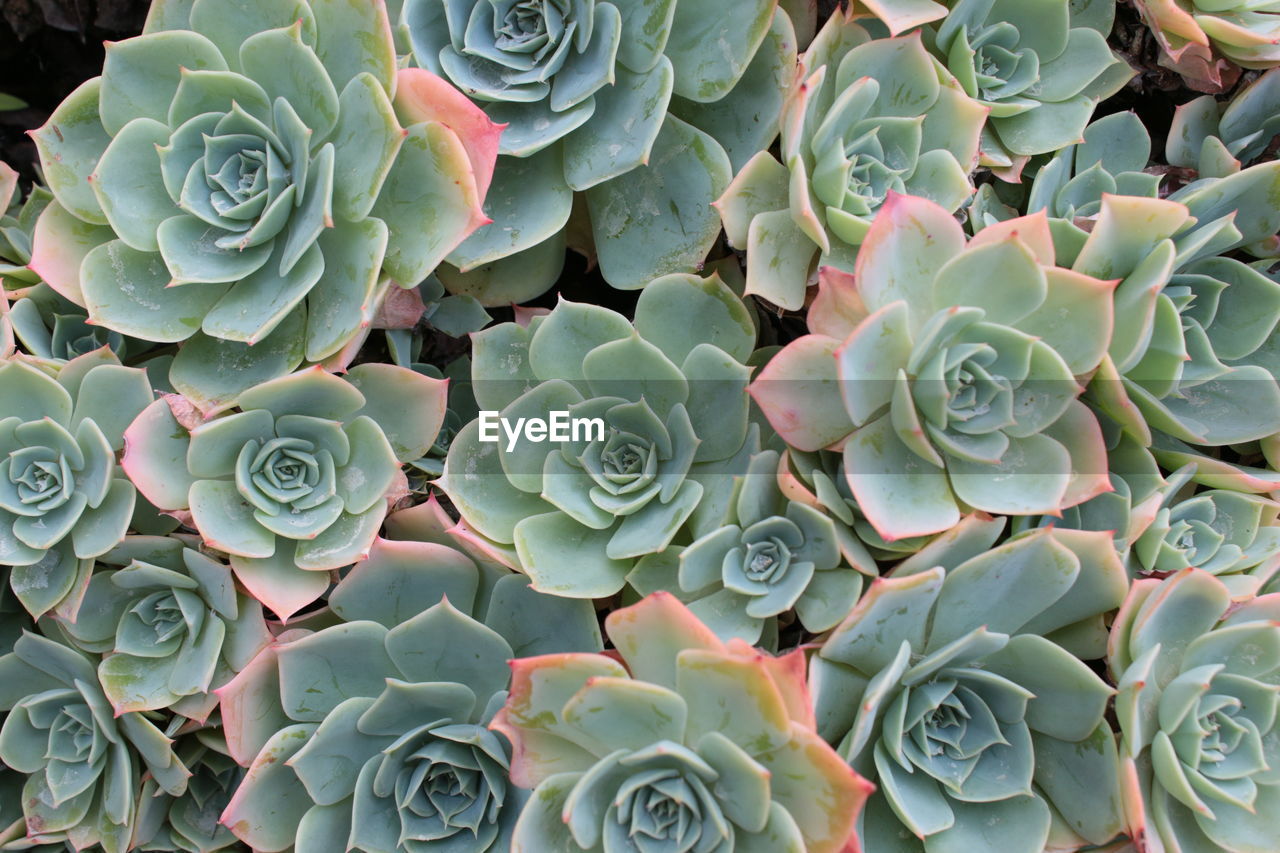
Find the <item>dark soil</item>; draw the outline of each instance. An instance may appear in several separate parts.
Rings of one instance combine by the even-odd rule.
[[[0,113],[0,159],[18,169],[27,181],[34,177],[35,149],[25,131],[42,125],[60,101],[84,81],[100,73],[104,40],[119,40],[139,33],[149,5],[148,0],[0,0],[0,92],[22,99],[29,107]]]

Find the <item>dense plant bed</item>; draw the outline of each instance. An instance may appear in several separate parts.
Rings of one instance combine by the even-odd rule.
[[[774,853],[1211,853],[1272,853],[1280,847],[1280,221],[1280,1],[1168,0],[158,0],[151,3],[24,1],[4,5],[0,37],[0,851]]]

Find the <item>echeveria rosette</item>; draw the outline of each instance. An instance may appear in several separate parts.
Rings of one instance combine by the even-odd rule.
[[[619,592],[637,559],[666,549],[712,492],[725,501],[732,484],[732,460],[750,448],[746,387],[756,331],[746,306],[720,279],[673,275],[654,281],[641,293],[633,323],[609,309],[562,300],[548,315],[531,317],[527,326],[508,322],[473,335],[472,391],[482,410],[497,411],[512,426],[521,418],[549,418],[552,411],[567,411],[570,418],[602,419],[603,440],[588,433],[567,441],[480,441],[480,421],[469,422],[452,440],[441,484],[476,539],[505,554],[507,563],[529,574],[538,590],[577,597],[599,598]]]
[[[153,779],[144,780],[134,841],[137,849],[152,851],[181,851],[185,853],[212,853],[239,846],[239,840],[218,820],[246,772],[228,755],[220,728],[206,727],[181,735],[173,750],[191,773],[185,792],[174,797],[159,789]]]
[[[404,0],[402,22],[416,64],[450,80],[506,128],[499,141],[501,153],[485,208],[494,220],[452,252],[441,278],[452,292],[473,294],[488,306],[527,301],[551,287],[561,270],[575,192],[582,192],[578,209],[606,281],[633,290],[664,274],[698,271],[719,232],[717,217],[707,205],[725,189],[733,168],[770,143],[778,131],[778,111],[795,64],[796,36],[790,19],[775,0],[743,0],[729,16],[718,4],[692,0]]]
[[[977,232],[990,223],[1044,210],[1051,218],[1075,222],[1087,221],[1098,216],[1104,195],[1116,195],[1157,198],[1162,176],[1145,171],[1151,155],[1151,140],[1141,120],[1134,112],[1111,113],[1085,127],[1081,143],[1062,147],[1036,168],[1041,158],[1033,159],[1034,177],[1030,184],[988,183],[979,188],[969,212],[970,229]]]
[[[150,403],[154,395],[142,370],[121,366],[110,352],[102,348],[57,367],[55,377],[17,356],[0,362],[0,563],[11,566],[10,581],[13,591],[29,612],[38,617],[55,608],[66,617],[73,619],[93,568],[93,558],[105,553],[123,538],[133,517],[137,492],[118,468],[116,453],[123,445],[123,433],[132,418]]]
[[[1058,267],[1047,218],[1042,214],[991,225],[967,242],[958,222],[932,201],[894,194],[879,213],[857,258],[856,289],[829,286],[833,313],[819,322],[818,331],[793,341],[772,358],[751,386],[753,398],[788,445],[803,451],[842,446],[847,484],[867,520],[888,540],[946,531],[970,510],[1012,515],[1056,513],[1107,489],[1104,445],[1095,416],[1077,399],[1082,389],[1075,377],[1090,374],[1104,355],[1112,333],[1112,283]]]
[[[1196,568],[1185,568],[1169,578],[1136,580],[1113,626],[1107,664],[1118,685],[1115,709],[1125,774],[1129,834],[1154,853],[1195,850],[1264,853],[1274,847],[1277,810],[1280,806],[1280,730],[1276,729],[1280,700],[1280,596],[1270,594],[1235,604],[1224,581]]]
[[[187,718],[205,720],[217,702],[211,691],[223,685],[271,640],[259,602],[236,589],[230,568],[173,537],[131,536],[98,559],[101,568],[91,577],[76,621],[62,620],[61,627],[75,645],[87,652],[106,655],[97,671],[102,690],[116,713],[168,709]]]
[[[431,447],[444,416],[447,383],[392,365],[370,363],[351,368],[342,379],[317,366],[257,385],[237,398],[237,410],[190,426],[174,417],[178,398],[161,398],[145,410],[127,430],[123,467],[141,492],[156,506],[167,511],[188,511],[206,546],[228,554],[237,577],[249,592],[284,620],[324,593],[329,584],[329,571],[361,560],[374,540],[392,499],[404,485],[401,464],[420,458]]]
[[[1240,76],[1241,69],[1267,69],[1280,64],[1280,4],[1274,0],[1137,0],[1135,5],[1155,36],[1161,49],[1160,64],[1180,74],[1188,86],[1201,92],[1220,93],[1230,89]]]
[[[845,12],[834,13],[801,59],[801,79],[789,95],[782,115],[781,162],[765,151],[758,152],[741,170],[717,204],[731,245],[748,252],[747,290],[787,309],[800,310],[814,262],[852,271],[857,247],[863,243],[873,219],[892,192],[928,197],[952,212],[973,193],[968,174],[976,164],[985,109],[966,95],[955,80],[927,52],[919,35],[875,40]]]
[[[931,48],[968,94],[990,110],[982,143],[982,163],[1015,180],[1028,156],[1052,152],[1078,140],[1098,102],[1118,92],[1135,73],[1107,44],[1114,18],[1114,3],[1081,4],[1065,0],[1030,2],[1023,0],[955,0],[945,18],[933,25],[930,34]]]
[[[1280,415],[1280,358],[1275,331],[1280,314],[1280,284],[1263,271],[1270,263],[1249,264],[1223,254],[1245,243],[1255,243],[1274,234],[1280,220],[1268,198],[1280,183],[1280,163],[1265,163],[1224,178],[1200,180],[1164,199],[1104,195],[1092,233],[1072,235],[1073,226],[1062,222],[1062,246],[1074,246],[1063,260],[1076,272],[1121,279],[1115,290],[1115,329],[1108,351],[1090,385],[1090,400],[1142,442],[1219,446],[1259,440],[1273,434]]]
[[[255,850],[362,851],[366,853],[428,853],[432,851],[504,851],[510,849],[510,832],[526,797],[508,781],[510,745],[485,727],[506,697],[509,659],[518,655],[598,651],[602,644],[592,604],[540,595],[529,588],[527,579],[507,572],[494,583],[468,557],[453,549],[432,543],[379,541],[367,560],[356,566],[335,588],[329,603],[342,622],[315,632],[287,631],[219,694],[230,753],[250,769],[222,816],[222,823]]]
[[[1191,494],[1171,489],[1148,527],[1135,541],[1129,553],[1130,572],[1137,578],[1152,576],[1162,578],[1188,567],[1193,567],[1215,576],[1226,585],[1235,599],[1247,599],[1259,591],[1280,567],[1280,504],[1261,496],[1222,489],[1210,489]],[[1186,470],[1176,482],[1184,482],[1191,472]]]
[[[1211,96],[1201,96],[1176,108],[1166,143],[1166,158],[1170,165],[1194,170],[1201,177],[1223,177],[1238,172],[1243,166],[1262,156],[1280,128],[1280,73],[1272,69],[1240,89],[1229,101],[1224,103]]]
[[[816,634],[834,627],[850,610],[864,586],[861,573],[876,574],[875,562],[850,529],[809,503],[787,499],[778,487],[779,453],[769,450],[753,456],[745,473],[738,478],[732,499],[721,525],[703,534],[680,552],[676,582],[666,584],[669,591],[677,592],[693,614],[724,639],[736,637],[753,644],[759,640],[766,622],[794,610],[805,630]],[[653,589],[655,578],[649,577],[648,586]]]
[[[424,69],[399,70],[384,3],[269,2],[249,8],[229,0],[153,3],[144,35],[109,45],[102,74],[75,90],[34,135],[55,201],[40,216],[32,265],[63,296],[86,307],[94,323],[155,343],[189,341],[174,370],[195,388],[229,380],[199,375],[201,362],[221,358],[225,375],[237,358],[279,376],[301,363],[336,357],[364,331],[391,286],[415,286],[469,233],[485,221],[480,205],[492,171],[499,129],[459,93]]]
[[[854,823],[871,786],[847,766],[815,731],[800,650],[776,659],[737,640],[725,644],[670,594],[659,592],[607,616],[605,627],[617,655],[559,654],[515,660],[510,695],[492,725],[512,740],[511,782],[534,791],[515,828],[511,850],[516,853],[550,850],[684,851],[688,850],[834,853],[856,847]]]
[[[0,710],[9,712],[0,731],[0,762],[27,776],[20,798],[28,835],[32,840],[68,841],[78,850],[97,844],[108,853],[123,853],[130,848],[139,801],[142,772],[146,772],[161,790],[176,796],[185,791],[189,772],[171,749],[171,742],[145,715],[129,711],[115,716],[98,683],[93,661],[80,652],[38,634],[24,633],[10,653],[0,657]]]
[[[1105,616],[1119,605],[1127,588],[1124,570],[1106,533],[1039,530],[974,556],[963,544],[934,554],[931,562],[873,581],[869,591],[810,661],[818,732],[877,787],[858,826],[864,850],[900,853],[944,853],[973,850],[1031,853],[1105,843],[1120,831],[1118,760],[1114,738],[1104,716],[1113,690],[1075,655],[1098,656],[1106,650]]]

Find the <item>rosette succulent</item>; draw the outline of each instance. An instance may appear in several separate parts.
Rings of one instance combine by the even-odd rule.
[[[271,638],[263,618],[261,603],[236,590],[229,568],[176,538],[131,535],[97,561],[105,566],[90,578],[77,619],[60,623],[70,640],[84,651],[106,655],[98,669],[99,682],[115,713],[169,708],[187,717],[204,720],[217,702],[210,690],[228,682]]]
[[[1081,247],[1063,259],[1075,272],[1121,279],[1114,292],[1116,326],[1108,351],[1090,385],[1091,400],[1146,445],[1155,432],[1192,444],[1216,446],[1258,440],[1274,433],[1280,410],[1280,366],[1275,329],[1280,318],[1280,284],[1265,272],[1267,261],[1252,265],[1221,253],[1273,234],[1280,221],[1268,199],[1280,182],[1280,164],[1267,163],[1224,178],[1201,180],[1164,199],[1105,196],[1091,234],[1084,240],[1066,233],[1061,243]]]
[[[218,819],[243,778],[244,771],[227,753],[220,729],[209,727],[182,735],[173,749],[191,773],[185,792],[178,796],[172,796],[159,789],[154,780],[144,780],[135,835],[136,848],[151,851],[182,851],[186,853],[212,853],[237,846],[238,840]]]
[[[1280,803],[1280,762],[1277,714],[1280,697],[1280,598],[1273,594],[1233,606],[1231,593],[1222,580],[1196,568],[1186,568],[1164,580],[1146,579],[1135,582],[1112,630],[1108,664],[1117,681],[1116,713],[1125,772],[1129,833],[1151,851],[1207,850],[1258,853],[1274,847],[1276,810]]]
[[[1171,488],[1151,524],[1135,542],[1130,554],[1130,569],[1135,577],[1151,576],[1162,577],[1193,567],[1219,578],[1237,599],[1247,598],[1260,590],[1280,567],[1280,504],[1261,496],[1221,489],[1211,489],[1189,494]],[[1175,486],[1184,482],[1191,472],[1186,471],[1173,482]]]
[[[1084,130],[1082,142],[1062,148],[1036,170],[1029,186],[1003,183],[984,184],[978,191],[969,214],[972,231],[976,232],[990,223],[1044,210],[1050,217],[1072,221],[1096,217],[1106,194],[1157,198],[1161,180],[1160,175],[1145,172],[1151,154],[1151,140],[1141,120],[1134,112],[1120,112],[1098,119]]]
[[[1242,164],[1248,164],[1263,154],[1280,129],[1280,72],[1271,70],[1238,91],[1229,102],[1223,103],[1211,96],[1202,96],[1177,107],[1166,143],[1166,158],[1171,165],[1195,170],[1200,177],[1222,177],[1240,171]]]
[[[818,732],[857,770],[878,785],[860,821],[859,834],[868,853],[938,853],[974,850],[1028,853],[1106,843],[1121,830],[1117,747],[1104,717],[1113,690],[1075,655],[1098,656],[1106,647],[1104,616],[1121,602],[1126,586],[1125,573],[1106,533],[1039,530],[972,557],[962,546],[933,554],[929,569],[874,580],[869,591],[810,661]]]
[[[794,609],[805,630],[816,633],[830,629],[847,614],[863,588],[860,572],[875,575],[875,562],[850,529],[811,504],[785,498],[778,485],[779,453],[768,449],[752,457],[744,474],[739,476],[722,524],[707,532],[679,552],[678,561],[662,574],[646,566],[627,578],[634,588],[665,589],[676,593],[695,615],[722,638],[736,637],[754,644],[759,640],[766,624]]]
[[[180,422],[174,411],[185,411],[180,397],[160,398],[143,412],[127,430],[123,467],[145,497],[162,510],[187,512],[208,547],[227,553],[237,577],[251,593],[284,620],[328,589],[329,571],[362,559],[376,536],[392,498],[403,489],[402,463],[422,457],[432,444],[445,412],[445,380],[434,380],[404,368],[373,363],[356,366],[341,378],[315,367],[257,385],[236,399],[237,410],[190,426],[189,410]]]
[[[34,136],[55,202],[40,217],[32,266],[63,295],[86,308],[93,323],[153,342],[191,341],[177,359],[189,370],[216,357],[224,374],[237,358],[284,374],[301,362],[335,357],[366,328],[390,286],[413,287],[484,219],[480,206],[493,167],[497,129],[468,101],[425,69],[397,70],[391,30],[383,3],[273,2],[248,6],[231,0],[165,1],[152,4],[144,35],[109,45],[102,73],[70,94]]]
[[[1160,63],[1182,75],[1188,86],[1196,90],[1215,93],[1229,89],[1239,77],[1240,69],[1266,69],[1280,64],[1280,3],[1273,0],[1137,0],[1136,6],[1155,36],[1161,50]]]
[[[339,583],[329,600],[334,613],[346,621],[318,631],[288,631],[221,692],[223,719],[231,754],[250,769],[222,816],[222,823],[255,850],[362,851],[366,853],[427,853],[431,851],[506,851],[525,796],[507,778],[512,751],[505,740],[485,727],[505,699],[509,673],[507,660],[517,655],[599,650],[600,632],[590,603],[543,596],[529,589],[527,578],[511,574],[487,583],[473,562],[456,550],[430,543],[379,541],[368,558]],[[487,614],[483,623],[468,616],[470,612]]]
[[[548,850],[727,851],[781,851],[823,853],[857,848],[852,829],[870,786],[847,766],[815,732],[803,671],[803,651],[775,659],[740,642],[723,643],[669,593],[655,593],[637,604],[614,611],[604,623],[617,655],[555,654],[514,661],[510,695],[492,725],[513,741],[512,782],[534,791],[515,828],[511,851],[518,853]]]
[[[851,9],[833,15],[803,56],[800,74],[805,78],[792,92],[782,112],[781,163],[765,150],[755,154],[716,203],[732,246],[748,251],[747,290],[787,309],[800,309],[814,261],[852,271],[856,249],[865,241],[871,222],[892,191],[926,197],[954,212],[973,193],[968,174],[976,164],[980,134],[986,110],[966,95],[957,82],[929,55],[918,35],[876,40],[851,19]]]
[[[836,315],[823,321],[818,332],[794,340],[773,357],[751,386],[752,396],[787,444],[805,452],[842,445],[846,483],[868,521],[886,539],[920,536],[950,529],[968,509],[1012,515],[1054,513],[1107,489],[1105,447],[1095,416],[1077,398],[1082,389],[1074,377],[1092,372],[1105,354],[1113,324],[1112,283],[1057,267],[1047,219],[1041,215],[991,225],[966,244],[961,226],[942,208],[924,199],[892,195],[873,225],[858,258],[856,290],[829,285]]]
[[[1114,3],[1081,4],[1064,0],[1030,3],[1019,0],[956,0],[943,20],[937,23],[933,39],[935,52],[969,95],[991,109],[983,141],[984,165],[1008,169],[1015,177],[1028,156],[1052,151],[1078,140],[1098,101],[1117,92],[1136,73],[1106,44],[1114,19]]]
[[[145,771],[161,790],[176,796],[184,792],[189,772],[171,749],[171,742],[146,716],[132,711],[114,715],[98,683],[93,663],[84,654],[38,634],[25,633],[0,660],[0,710],[9,712],[0,730],[0,762],[27,776],[20,797],[28,836],[35,841],[68,841],[77,849],[98,845],[108,853],[123,853],[130,848],[139,800],[141,773]]]
[[[733,481],[726,473],[741,473],[749,447],[747,382],[755,329],[746,307],[720,279],[672,275],[649,284],[638,301],[634,323],[603,307],[562,301],[546,316],[534,316],[526,326],[507,322],[474,335],[472,390],[483,413],[454,436],[440,484],[475,537],[506,553],[507,563],[529,574],[538,590],[577,597],[603,597],[620,591],[637,559],[667,549],[701,504],[724,506]],[[554,412],[567,413],[566,435],[507,433],[536,418],[549,422]]]
[[[770,144],[778,129],[778,111],[795,64],[796,40],[793,24],[776,0],[743,0],[730,15],[715,4],[688,0],[404,0],[402,20],[415,63],[451,81],[506,127],[499,141],[500,156],[486,207],[495,222],[472,236],[448,257],[457,270],[441,273],[452,292],[473,294],[488,306],[525,301],[550,288],[561,271],[574,192],[585,192],[580,207],[605,279],[616,287],[639,288],[661,274],[697,271],[720,230],[715,213],[706,206],[726,188],[733,166]]]
[[[144,372],[122,366],[105,348],[85,355],[56,368],[56,378],[16,356],[0,361],[0,563],[11,566],[10,581],[13,591],[29,612],[37,617],[57,607],[66,618],[73,619],[93,568],[93,558],[105,553],[123,538],[134,513],[136,490],[117,467],[116,453],[122,446],[125,427],[154,397]]]

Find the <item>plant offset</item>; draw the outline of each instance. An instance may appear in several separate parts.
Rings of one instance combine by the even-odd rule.
[[[1277,853],[1280,838],[1280,2],[1195,0],[153,0],[142,33],[107,44],[100,76],[79,83],[32,133],[38,169],[0,172],[0,851],[358,853]]]

